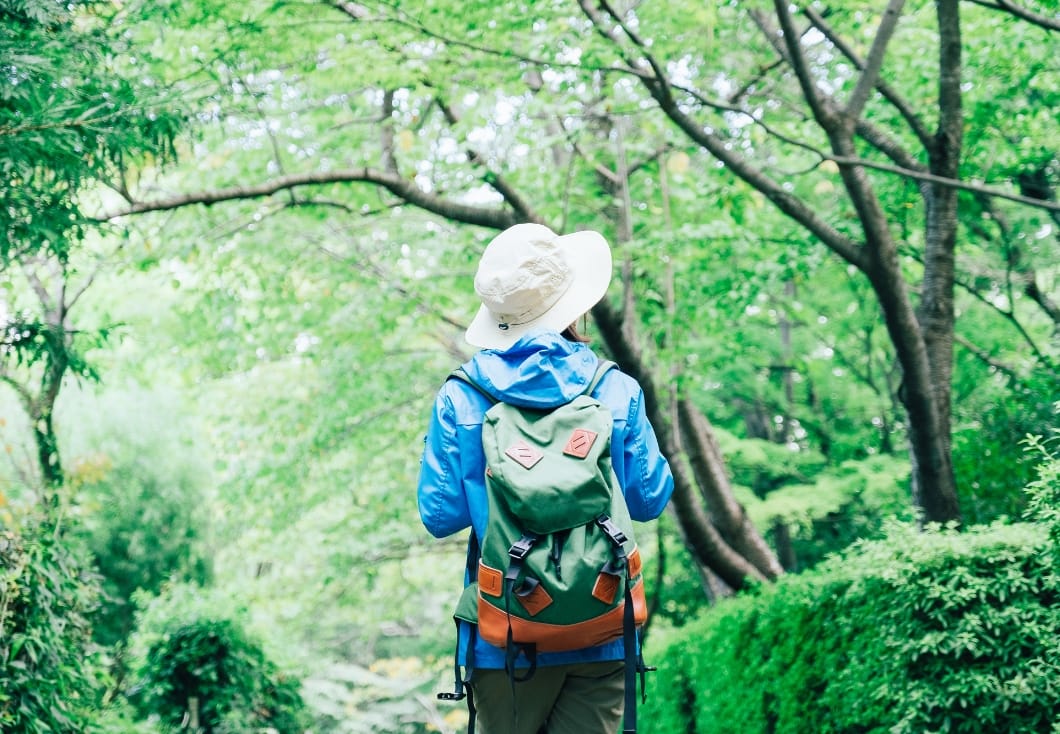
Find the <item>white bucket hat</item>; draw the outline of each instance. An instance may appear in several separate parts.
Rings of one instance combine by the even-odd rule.
[[[561,332],[603,298],[610,282],[612,271],[612,258],[609,245],[602,235],[593,231],[582,231],[560,236],[541,224],[526,223],[510,227],[492,240],[483,252],[473,286],[483,304],[464,335],[468,343],[479,348],[505,350],[530,331],[548,330]]]

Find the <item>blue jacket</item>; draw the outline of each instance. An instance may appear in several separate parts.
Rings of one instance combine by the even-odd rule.
[[[428,430],[418,486],[419,511],[426,529],[437,538],[445,537],[472,526],[477,538],[485,537],[488,509],[484,479],[485,463],[481,440],[483,416],[491,403],[471,386],[453,379],[444,383],[436,398]],[[470,377],[498,400],[522,407],[549,408],[564,404],[583,392],[594,375],[599,359],[585,344],[573,343],[555,332],[541,332],[525,336],[506,351],[483,350],[462,366]],[[642,390],[634,379],[614,369],[608,371],[592,395],[612,410],[613,424],[611,451],[615,472],[633,520],[646,521],[659,517],[673,493],[673,478],[645,413]],[[562,653],[543,653],[538,656],[539,666],[624,659],[621,639],[600,646]],[[474,667],[504,669],[504,651],[476,637]],[[457,658],[465,665],[469,628],[462,624]]]

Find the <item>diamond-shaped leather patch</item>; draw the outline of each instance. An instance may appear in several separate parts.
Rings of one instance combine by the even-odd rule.
[[[587,456],[598,434],[592,431],[585,429],[576,429],[572,434],[564,449],[564,453],[576,458],[583,459]]]
[[[618,593],[620,581],[618,576],[601,572],[598,577],[592,591],[592,596],[605,604],[613,604]]]
[[[516,598],[523,606],[531,616],[535,616],[553,602],[553,598],[549,595],[543,586],[538,585],[527,595],[517,594]]]
[[[543,454],[539,451],[522,441],[518,441],[506,450],[505,454],[527,469],[531,468],[539,461],[543,458]]]

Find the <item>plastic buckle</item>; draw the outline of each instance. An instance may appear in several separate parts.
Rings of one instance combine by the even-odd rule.
[[[612,521],[610,517],[606,515],[602,515],[596,519],[597,523],[612,540],[616,545],[621,545],[627,542],[628,538]]]
[[[463,700],[467,695],[463,692],[455,693],[445,692],[441,692],[437,694],[437,699],[445,701],[458,701]]]
[[[524,536],[509,548],[509,555],[512,559],[522,561],[530,551],[536,539]]]

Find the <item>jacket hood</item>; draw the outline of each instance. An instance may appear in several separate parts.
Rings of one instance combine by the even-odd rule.
[[[599,359],[586,344],[571,342],[556,332],[546,331],[526,335],[506,350],[482,350],[462,366],[464,371],[481,387],[500,401],[521,407],[540,409],[549,409],[566,403],[583,392],[594,376]]]

